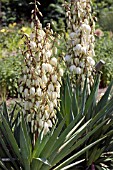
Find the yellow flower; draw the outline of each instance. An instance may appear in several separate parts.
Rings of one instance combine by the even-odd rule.
[[[22,27],[21,29],[24,33],[27,29],[26,27]]]
[[[14,26],[18,25],[14,22],[13,25]]]
[[[6,29],[1,29],[0,32],[4,33],[5,31],[6,33]]]
[[[9,28],[13,28],[14,27],[13,24],[9,24],[9,26],[8,24]]]

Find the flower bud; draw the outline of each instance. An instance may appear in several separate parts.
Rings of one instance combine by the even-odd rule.
[[[66,55],[65,57],[65,61],[69,62],[71,58],[71,55]]]
[[[75,65],[71,65],[69,69],[71,72],[76,71],[76,66]]]
[[[52,82],[55,83],[57,82],[57,75],[52,75],[51,79],[52,77]]]
[[[47,83],[48,80],[47,79],[46,75],[43,75],[42,77],[42,81],[45,83]]]
[[[33,95],[35,94],[35,89],[36,88],[32,87],[30,89],[30,94]]]
[[[81,74],[82,72],[81,68],[80,67],[76,67],[76,74]]]
[[[37,94],[38,96],[42,96],[42,92],[41,88],[38,88],[37,90]]]
[[[29,93],[28,95],[28,91],[27,87],[24,91],[24,96],[27,97],[28,97]]]
[[[35,48],[36,47],[36,43],[34,41],[30,41],[29,46],[30,44],[31,49]]]
[[[53,66],[57,66],[57,60],[54,56],[52,59],[51,57],[50,64],[52,64]]]

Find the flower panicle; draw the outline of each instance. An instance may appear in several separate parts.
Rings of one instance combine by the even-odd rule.
[[[89,94],[90,92],[90,85],[91,87],[94,81],[93,78],[95,62],[93,58],[94,55],[95,57],[94,47],[94,43],[95,39],[94,35],[95,27],[95,23],[91,14],[91,4],[90,0],[71,0],[71,4],[65,3],[67,22],[67,26],[69,34],[69,39],[67,43],[67,53],[65,57],[65,61],[68,69],[69,69],[70,75],[72,80],[72,84],[76,83],[76,82],[81,84],[82,89],[83,89],[85,77],[87,74],[87,79],[89,90]]]
[[[60,91],[61,83],[61,78],[63,75],[63,70],[60,66],[56,57],[57,53],[57,48],[54,44],[55,39],[53,36],[53,32],[50,27],[49,23],[45,29],[42,28],[42,24],[40,23],[39,19],[37,19],[37,23],[34,24],[34,27],[32,32],[29,36],[25,34],[23,35],[27,38],[25,38],[25,50],[23,53],[25,59],[24,60],[25,66],[23,69],[23,75],[19,83],[19,95],[20,101],[22,104],[23,110],[27,116],[27,121],[31,122],[32,124],[32,121],[35,125],[32,130],[33,131],[38,130],[39,134],[42,130],[45,135],[47,133],[56,121],[56,112],[55,108],[59,106]]]

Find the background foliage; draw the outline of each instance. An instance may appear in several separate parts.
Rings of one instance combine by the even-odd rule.
[[[7,87],[8,91],[8,93],[11,97],[14,93],[14,97],[16,94],[16,88],[17,86],[15,82],[18,78],[21,73],[21,69],[20,65],[21,59],[20,60],[21,53],[19,49],[20,46],[22,42],[20,34],[21,27],[26,33],[30,32],[31,11],[34,7],[33,4],[29,5],[30,1],[32,0],[1,0],[0,5],[0,25],[1,29],[0,34],[0,82],[5,80],[6,84],[10,87]],[[96,14],[98,20],[96,24],[96,28],[100,28],[103,32],[103,36],[99,37],[97,35],[96,39],[95,52],[96,54],[95,59],[97,63],[100,59],[103,59],[106,63],[102,70],[103,74],[102,75],[102,80],[101,87],[103,87],[107,86],[112,79],[113,77],[112,73],[113,71],[112,56],[113,58],[113,39],[112,35],[113,27],[113,11],[113,5],[112,0],[93,0],[93,10]],[[65,13],[64,9],[62,5],[64,1],[65,0],[48,0],[44,1],[40,0],[38,1],[42,4],[39,7],[43,15],[43,18],[41,18],[41,22],[42,22],[44,27],[47,22],[51,22],[52,29],[57,32],[60,33],[65,32],[67,31],[65,25],[66,27],[65,20]],[[60,49],[59,53],[62,53],[62,49],[63,49],[63,53],[65,56],[65,50],[63,40],[64,42],[64,36],[60,43]],[[27,23],[27,28],[22,25],[26,25]],[[67,33],[65,33],[65,35],[68,36]]]
[[[112,79],[113,81],[113,59],[112,61],[113,55],[113,33],[111,32],[106,31],[102,37],[98,37],[96,38],[95,49],[96,56],[95,57],[96,62],[101,61],[99,60],[103,60],[105,61],[105,65],[103,67],[101,71],[102,71],[101,83],[101,87],[104,87],[109,84]]]

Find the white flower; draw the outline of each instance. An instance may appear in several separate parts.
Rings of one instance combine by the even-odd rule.
[[[60,86],[56,86],[56,92],[60,93]]]
[[[90,65],[93,66],[95,65],[95,61],[90,57],[87,57],[87,60]]]
[[[30,39],[33,40],[35,37],[35,33],[31,33],[30,35]]]
[[[29,102],[29,108],[32,108],[33,107],[33,103],[31,102]]]
[[[47,122],[45,122],[44,125],[44,130],[43,131],[45,136],[49,130]]]
[[[28,91],[27,87],[24,91],[24,96],[27,97],[28,95]]]
[[[72,39],[76,38],[76,33],[75,32],[71,32],[69,36],[70,36],[71,40]]]
[[[24,108],[25,110],[29,110],[29,105],[27,101],[25,101],[24,104]]]
[[[32,77],[32,75],[30,74],[28,74],[28,78],[31,79]]]
[[[50,91],[54,91],[54,87],[52,83],[48,85],[48,90]]]
[[[76,51],[80,52],[82,47],[81,44],[77,44],[73,49],[75,51]]]
[[[39,121],[39,126],[42,127],[43,127],[44,122],[43,122],[41,118]]]
[[[39,29],[39,33],[43,38],[45,36],[45,32],[41,29],[40,31]]]
[[[54,47],[54,54],[57,55],[58,49],[57,51],[57,47]]]
[[[79,58],[75,58],[74,61],[77,66],[79,63]]]
[[[82,80],[84,83],[85,79],[86,79],[84,74],[82,74]]]
[[[23,79],[24,81],[24,83],[27,79],[27,75],[24,75]]]
[[[48,64],[44,63],[42,65],[42,71],[46,71],[47,69],[47,65]]]
[[[21,85],[19,90],[21,94],[23,91],[23,86],[22,87]]]
[[[53,102],[50,102],[49,104],[49,108],[50,112],[53,111],[54,107]]]
[[[65,61],[69,62],[71,58],[71,55],[66,55],[64,59],[65,59]]]
[[[36,101],[36,105],[38,109],[40,105],[40,102]]]
[[[45,54],[47,58],[50,58],[51,54],[52,54],[50,50],[45,53]]]
[[[31,85],[31,80],[29,79],[26,80],[26,84],[29,88]]]
[[[89,78],[87,78],[87,83],[89,83]]]
[[[37,78],[34,83],[35,86],[39,86],[40,82],[39,78],[38,80]]]
[[[50,64],[52,64],[53,66],[57,66],[57,60],[54,56],[52,59],[51,57]]]
[[[47,93],[49,97],[50,99],[52,95],[52,91],[47,90]]]
[[[81,74],[82,72],[81,68],[80,67],[76,67],[76,74]]]
[[[75,65],[71,65],[69,69],[71,72],[76,71],[76,66]]]
[[[32,49],[36,47],[36,43],[34,41],[30,41],[30,43],[29,44]]]
[[[52,127],[52,123],[51,120],[49,120],[47,121],[48,127]]]
[[[30,94],[33,95],[35,94],[35,89],[36,88],[32,87],[30,89]]]
[[[53,69],[51,65],[49,64],[47,64],[47,71],[50,73],[54,72],[53,71]]]
[[[45,75],[42,76],[42,81],[45,83],[47,83],[48,79],[47,81],[47,76]]]
[[[59,71],[60,76],[62,77],[64,72],[62,68],[60,68]]]
[[[85,63],[81,61],[79,64],[80,67],[84,68],[85,67]]]
[[[37,94],[38,96],[42,96],[42,92],[41,88],[38,88],[37,90]]]
[[[52,82],[55,83],[57,82],[57,75],[52,75],[51,79],[52,77]]]
[[[52,92],[51,95],[52,99],[57,99],[57,92]]]
[[[86,47],[82,47],[81,50],[82,54],[86,54],[87,50]]]
[[[56,107],[57,107],[57,99],[54,99],[53,102]]]
[[[27,52],[26,57],[27,60],[28,58],[29,60],[30,56]]]
[[[90,34],[91,30],[91,27],[87,24],[82,24],[81,26],[82,30],[86,32],[88,34]]]
[[[49,113],[47,111],[46,109],[44,115],[45,119],[48,119],[49,117]]]

